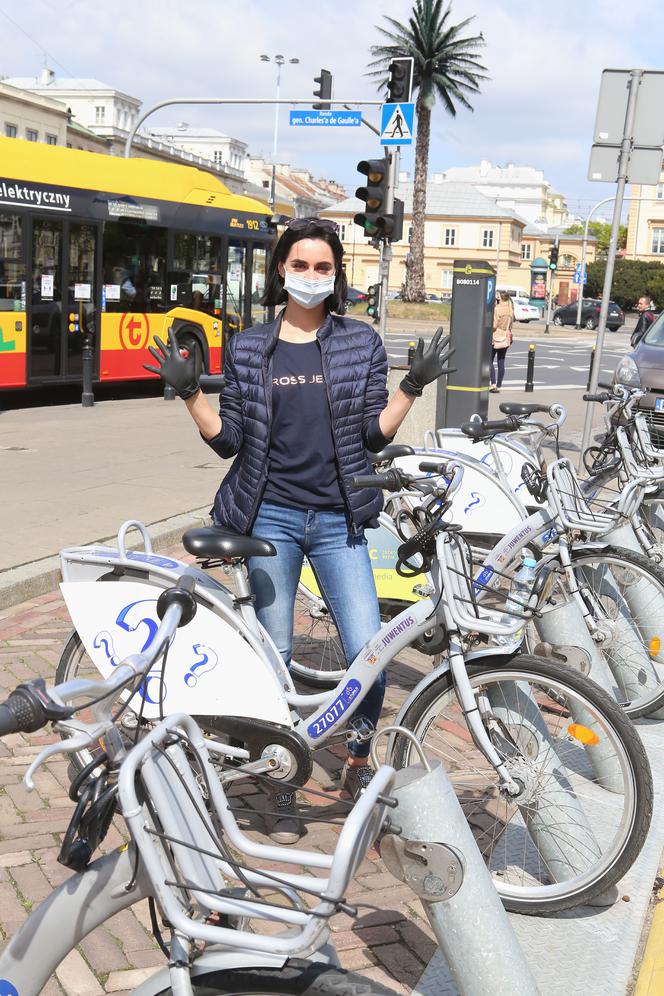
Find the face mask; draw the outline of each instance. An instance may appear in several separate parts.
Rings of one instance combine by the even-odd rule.
[[[290,297],[304,308],[311,309],[317,306],[334,292],[335,276],[314,280],[304,278],[285,271],[284,286]]]

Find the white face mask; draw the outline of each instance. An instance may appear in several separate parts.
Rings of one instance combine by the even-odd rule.
[[[304,308],[311,309],[317,306],[334,292],[335,275],[317,280],[311,280],[285,271],[284,284],[285,289],[291,298]]]

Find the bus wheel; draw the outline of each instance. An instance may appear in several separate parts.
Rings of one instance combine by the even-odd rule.
[[[176,339],[181,349],[186,349],[194,358],[196,377],[205,372],[203,353],[198,339],[191,333],[184,332],[180,333],[176,332]]]

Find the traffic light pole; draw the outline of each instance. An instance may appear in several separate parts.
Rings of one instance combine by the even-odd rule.
[[[379,306],[379,335],[384,343],[387,327],[387,305],[390,267],[393,254],[391,242],[386,239],[381,241],[381,255],[379,267],[379,271],[381,288]],[[395,192],[399,174],[400,147],[396,146],[390,154],[390,163],[388,177],[388,183],[386,191],[385,214],[392,214],[394,207]]]
[[[550,280],[547,310],[547,315],[544,332],[546,334],[550,334],[550,325],[552,309],[553,295],[553,286],[556,270],[549,267],[549,272]],[[555,243],[555,247],[558,248],[559,244],[559,238],[557,235]],[[557,257],[555,261],[557,265]]]

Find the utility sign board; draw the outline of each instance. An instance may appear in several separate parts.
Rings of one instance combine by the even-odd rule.
[[[388,103],[382,105],[380,144],[385,145],[411,145],[413,140],[414,103]]]
[[[362,112],[341,110],[320,111],[312,109],[308,110],[291,110],[289,124],[293,126],[336,127],[360,127],[362,119]]]

